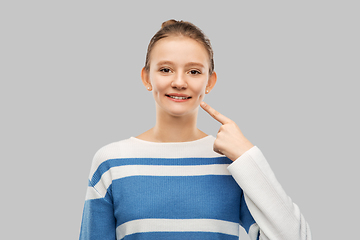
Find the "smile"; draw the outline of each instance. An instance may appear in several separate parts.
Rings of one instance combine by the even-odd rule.
[[[178,102],[181,102],[189,100],[191,97],[174,96],[172,95],[166,95],[166,98],[167,96],[170,100]]]
[[[167,95],[168,97],[176,99],[188,99],[191,97],[185,97],[171,96]]]

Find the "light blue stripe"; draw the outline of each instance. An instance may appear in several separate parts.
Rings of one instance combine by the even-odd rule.
[[[116,221],[113,214],[113,205],[103,199],[94,199],[85,201],[82,220],[80,232],[80,240],[85,240],[108,239],[116,239],[115,232],[116,234],[115,224],[116,226]]]
[[[244,228],[247,233],[249,233],[249,232],[251,225],[255,223],[255,221],[252,216],[245,201],[244,195],[242,193],[240,205],[241,206],[240,211],[240,225]]]
[[[138,233],[126,236],[121,240],[158,240],[160,239],[165,240],[163,239],[180,240],[196,239],[207,240],[237,240],[240,238],[235,236],[220,233],[200,232],[148,232],[144,233]]]
[[[192,219],[196,218],[207,219],[215,219],[239,223],[240,209],[240,200],[242,193],[241,189],[230,175],[208,175],[206,176],[200,176],[172,177],[166,176],[162,177],[154,176],[138,176],[123,178],[113,181],[111,188],[117,190],[112,192],[114,203],[115,216],[118,216],[117,225],[120,225],[128,221],[139,219],[154,218],[177,219]]]
[[[90,181],[93,187],[100,181],[102,175],[110,169],[110,168],[119,166],[130,165],[172,165],[176,166],[187,165],[199,165],[222,164],[230,164],[233,162],[229,158],[225,157],[217,157],[215,158],[177,158],[173,159],[165,158],[167,159],[161,158],[130,158],[110,159],[101,163],[93,175]]]

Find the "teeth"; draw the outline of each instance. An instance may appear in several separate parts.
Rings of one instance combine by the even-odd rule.
[[[172,96],[168,96],[175,99],[188,99],[188,97],[182,97]]]

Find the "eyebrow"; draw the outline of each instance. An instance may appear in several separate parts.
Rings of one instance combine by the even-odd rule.
[[[185,66],[185,67],[196,66],[203,68],[204,68],[206,67],[202,64],[197,62],[188,62],[190,63],[186,63]],[[174,63],[170,61],[161,61],[157,63],[157,66],[164,65],[174,65]]]
[[[205,67],[203,64],[196,62],[190,62],[185,65],[185,66],[189,67],[190,66],[197,66],[202,68],[206,68]]]
[[[157,63],[157,66],[164,65],[173,65],[173,62],[169,61],[161,61]]]

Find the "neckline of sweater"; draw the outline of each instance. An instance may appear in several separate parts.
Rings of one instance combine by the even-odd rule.
[[[212,135],[208,135],[204,137],[196,140],[191,141],[179,142],[153,142],[136,138],[136,137],[131,136],[130,139],[136,141],[149,144],[166,145],[175,145],[190,144],[199,143],[205,141],[209,139],[214,138]]]

